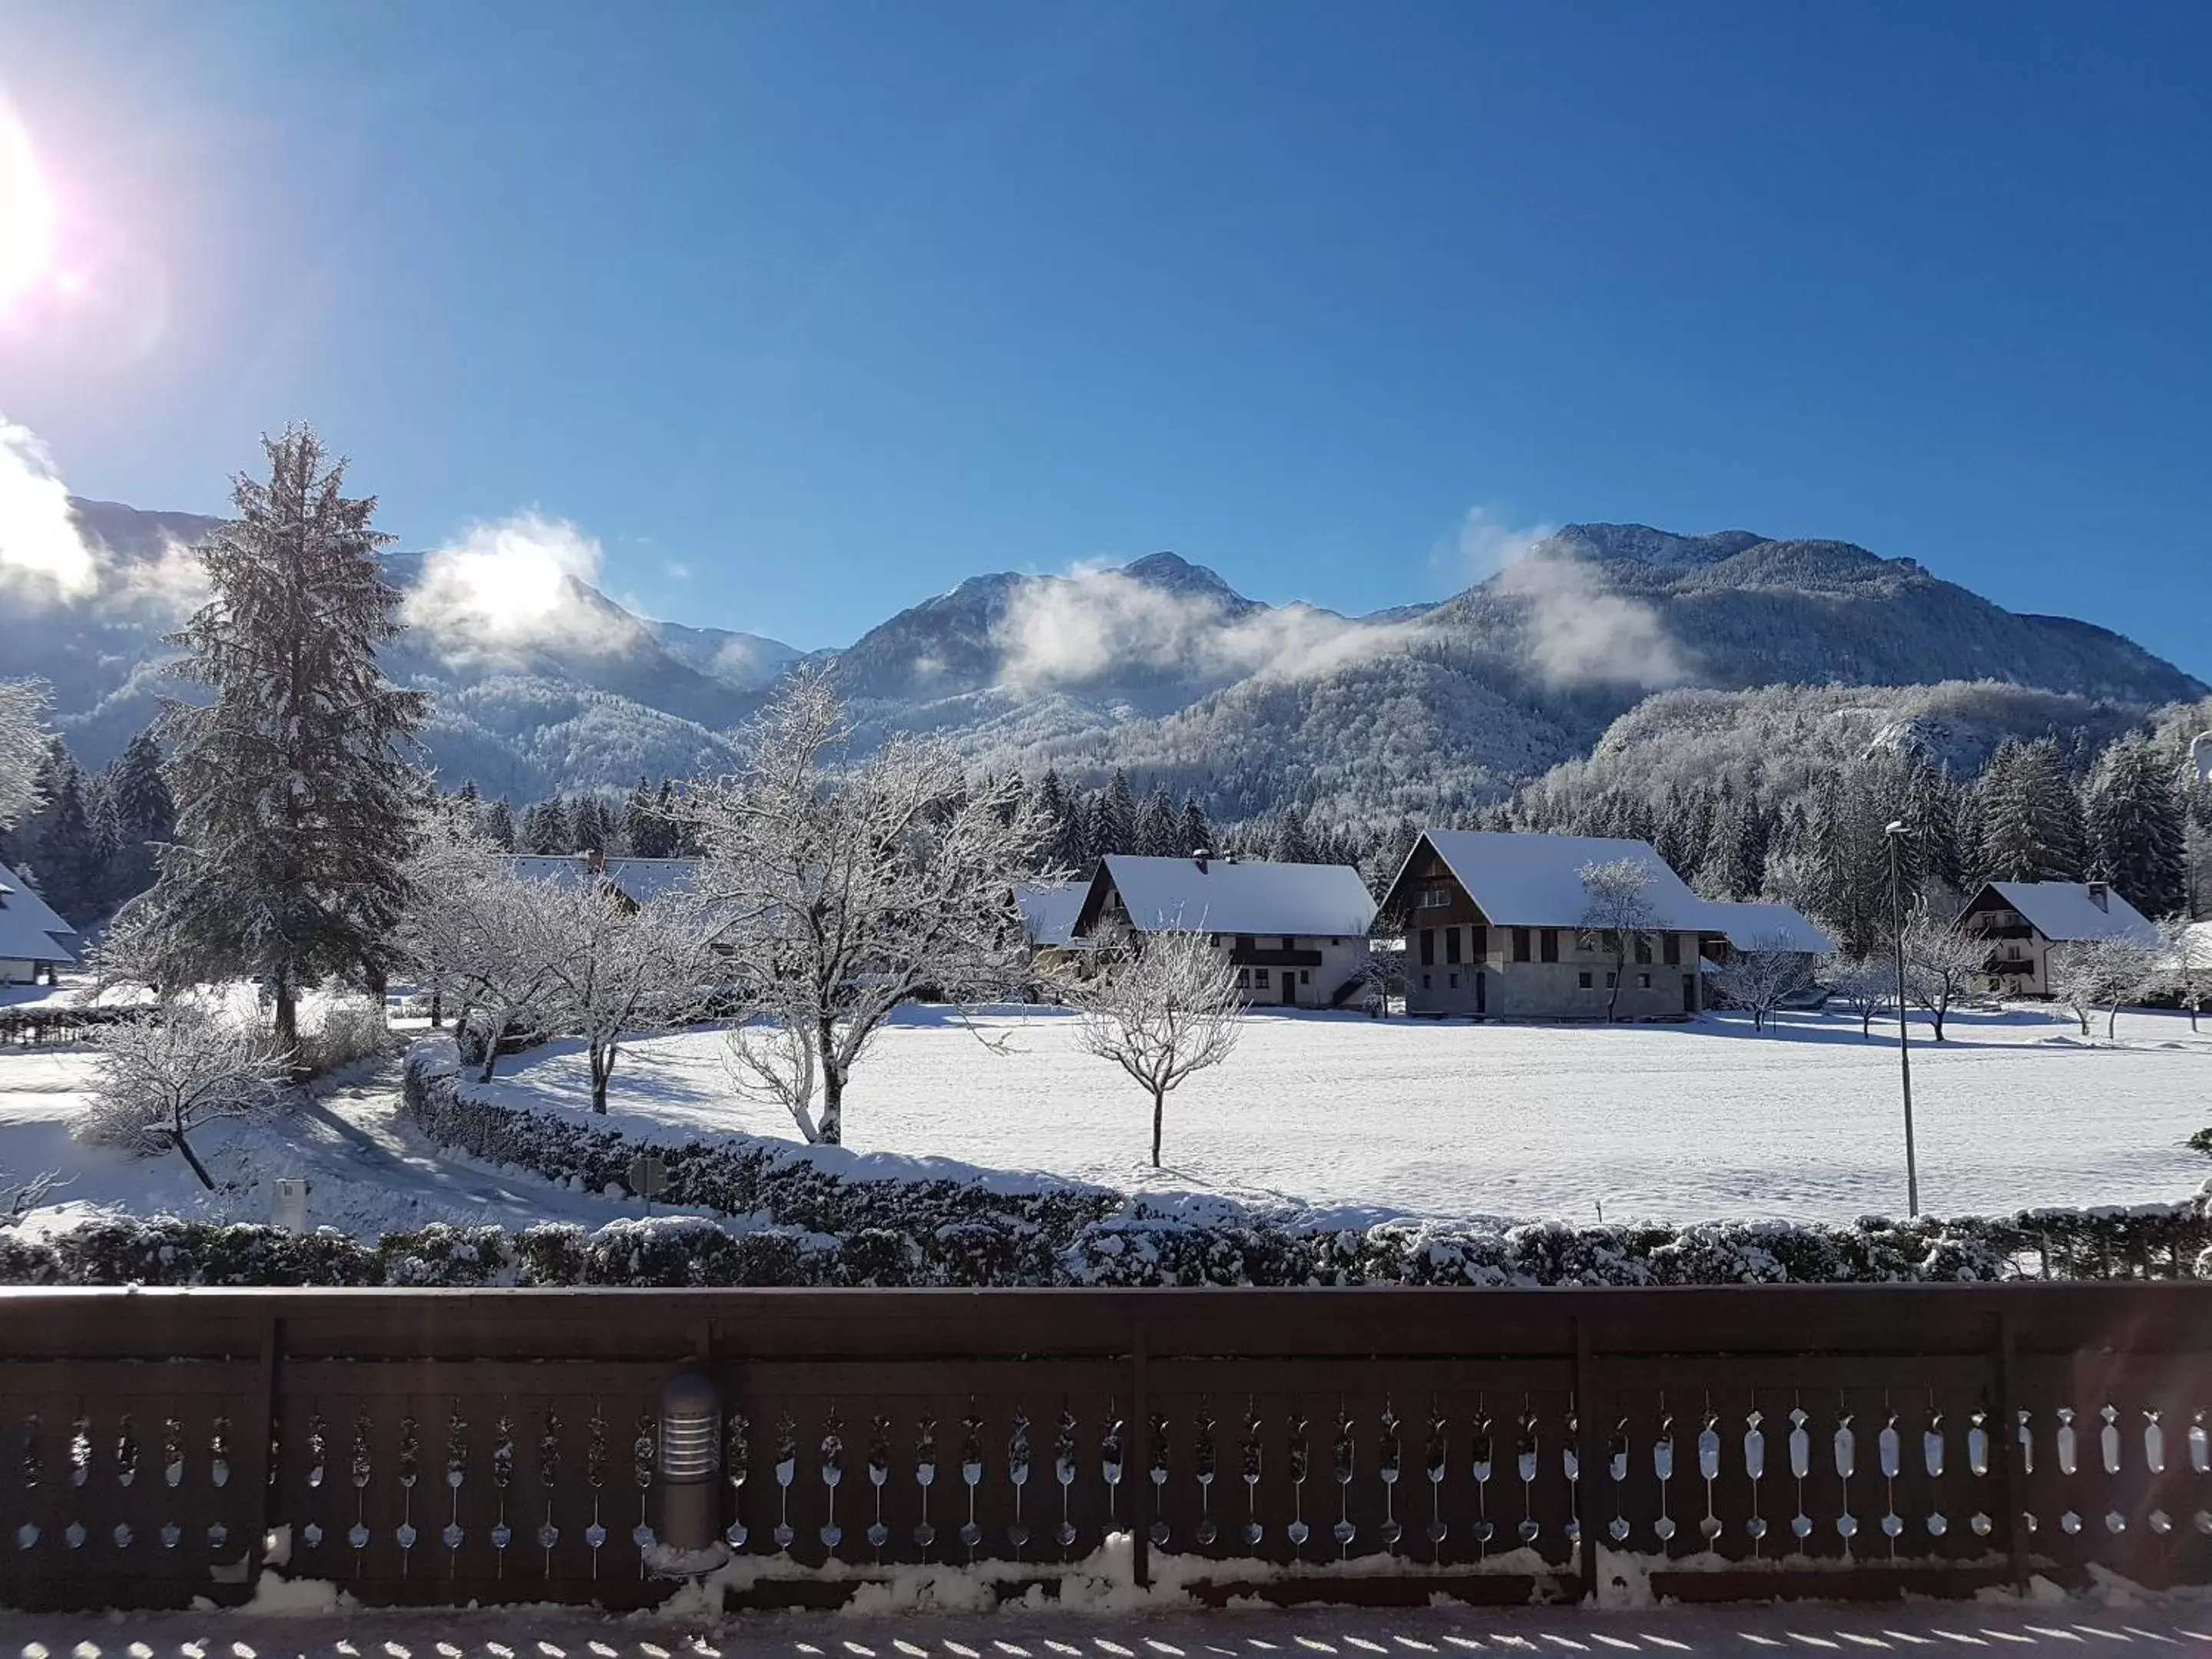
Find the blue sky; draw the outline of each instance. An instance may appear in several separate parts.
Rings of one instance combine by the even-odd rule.
[[[1256,596],[1362,610],[1450,592],[1465,581],[1457,532],[1470,507],[1510,526],[1592,519],[1839,538],[1911,556],[2014,608],[2085,615],[2212,677],[2212,6],[1156,3],[192,6],[11,0],[0,11],[0,79],[81,246],[100,242],[104,290],[69,319],[0,328],[0,412],[41,434],[72,489],[148,506],[213,510],[260,430],[307,415],[346,452],[406,545],[429,546],[526,507],[572,520],[605,546],[605,586],[659,614],[830,645],[968,574],[1181,550]]]

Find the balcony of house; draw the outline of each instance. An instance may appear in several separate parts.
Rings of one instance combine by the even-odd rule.
[[[1230,951],[1230,961],[1235,967],[1312,968],[1322,965],[1324,953],[1318,948],[1299,948],[1291,938],[1261,939],[1249,936],[1237,936]]]

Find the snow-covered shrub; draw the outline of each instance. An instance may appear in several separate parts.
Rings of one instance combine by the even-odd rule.
[[[308,1077],[319,1077],[353,1061],[384,1052],[392,1042],[381,1007],[362,997],[333,998],[321,1006],[319,1016],[300,1036],[296,1055],[297,1069]]]
[[[189,1133],[216,1118],[247,1115],[272,1107],[279,1095],[286,1058],[269,1038],[216,1010],[179,1001],[164,1009],[158,1018],[115,1024],[102,1030],[95,1040],[100,1055],[88,1099],[74,1127],[78,1138],[151,1156],[173,1150],[182,1155],[203,1185],[213,1190],[214,1182],[190,1145]]]

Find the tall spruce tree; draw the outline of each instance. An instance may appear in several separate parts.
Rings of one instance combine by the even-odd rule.
[[[492,800],[482,807],[477,821],[481,834],[496,848],[507,852],[514,851],[516,842],[516,829],[511,805],[502,797]]]
[[[2035,882],[2081,880],[2083,873],[2086,832],[2079,793],[2063,763],[2055,740],[2046,738],[2025,746],[2008,741],[1992,756],[1978,788],[1978,880]]]
[[[1171,856],[1176,852],[1176,812],[1172,799],[1164,785],[1158,785],[1146,797],[1138,811],[1134,836],[1137,851],[1149,856]]]
[[[2112,745],[2100,760],[2090,788],[2087,812],[2091,877],[2108,882],[2143,915],[2160,919],[2185,910],[2189,899],[2185,803],[2177,786],[2177,768],[2172,757],[2140,734],[2130,734]]]
[[[127,900],[147,890],[155,878],[157,849],[173,841],[175,834],[175,806],[161,774],[162,758],[160,744],[150,728],[136,735],[108,769],[105,787],[105,805],[112,827],[112,842],[106,885],[112,902]]]
[[[106,862],[94,822],[95,804],[88,780],[59,738],[51,739],[39,776],[40,804],[26,823],[22,835],[26,856],[46,902],[80,927],[91,921],[102,908]]]
[[[525,810],[519,834],[520,850],[528,854],[551,855],[572,851],[568,841],[570,823],[557,799],[536,802]]]
[[[1099,799],[1094,816],[1092,830],[1096,854],[1100,856],[1135,853],[1136,806],[1127,773],[1116,768]]]
[[[1185,797],[1177,821],[1176,852],[1186,856],[1201,849],[1212,850],[1216,832],[1194,794]]]
[[[409,755],[427,705],[422,694],[397,688],[382,674],[376,651],[401,635],[401,592],[381,578],[375,550],[387,539],[371,526],[375,499],[343,496],[344,460],[331,456],[312,428],[296,424],[263,441],[270,473],[265,482],[240,473],[233,482],[235,516],[198,549],[213,596],[172,640],[184,650],[176,672],[212,693],[208,705],[166,704],[161,727],[173,746],[163,773],[177,806],[179,843],[163,854],[154,909],[173,956],[165,979],[258,976],[272,998],[276,1041],[295,1046],[299,994],[329,975],[357,975],[374,989],[384,982],[405,899],[416,811],[426,788]]]

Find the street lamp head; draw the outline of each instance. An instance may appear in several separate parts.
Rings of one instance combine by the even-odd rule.
[[[1907,826],[1904,821],[1898,820],[1890,822],[1887,826],[1884,832],[1886,836],[1893,837],[1900,836],[1907,833]]]

